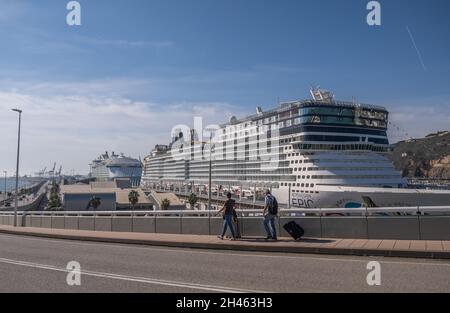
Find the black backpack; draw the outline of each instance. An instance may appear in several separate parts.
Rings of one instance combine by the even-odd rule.
[[[268,210],[270,214],[275,215],[279,214],[278,213],[278,203],[275,197],[272,196],[272,203]]]

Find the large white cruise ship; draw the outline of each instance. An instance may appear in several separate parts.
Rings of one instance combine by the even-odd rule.
[[[330,91],[311,89],[312,100],[281,103],[277,108],[264,112],[258,106],[256,114],[242,119],[232,117],[229,122],[216,128],[214,132],[209,131],[206,141],[202,129],[176,128],[170,145],[158,145],[144,160],[142,184],[146,188],[154,188],[166,184],[186,186],[202,185],[206,187],[209,183],[210,157],[212,170],[212,186],[241,186],[248,189],[270,188],[280,203],[303,208],[356,208],[360,207],[437,206],[450,205],[450,191],[436,190],[424,190],[409,188],[405,179],[394,168],[387,156],[390,150],[387,134],[389,112],[383,107],[350,102],[335,101]]]
[[[90,164],[91,170],[91,177],[101,182],[104,181],[109,181],[122,178],[129,179],[132,186],[139,186],[141,182],[142,164],[140,160],[139,160],[124,156],[123,154],[118,155],[113,152],[110,156],[108,152],[104,152],[106,153],[102,154]]]

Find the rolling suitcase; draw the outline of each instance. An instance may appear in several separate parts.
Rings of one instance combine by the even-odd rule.
[[[297,240],[301,239],[304,235],[304,233],[305,233],[303,228],[295,222],[294,221],[288,222],[290,223],[285,224],[283,228],[296,240]]]

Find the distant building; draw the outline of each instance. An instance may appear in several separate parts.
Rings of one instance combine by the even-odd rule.
[[[140,188],[133,188],[131,185],[130,180],[122,179],[116,179],[118,180],[103,182],[92,182],[88,184],[62,185],[60,191],[65,211],[93,211],[94,209],[90,204],[91,200],[95,197],[99,198],[101,203],[99,207],[95,210],[100,211],[131,210],[132,208],[128,197],[132,189],[139,193],[139,200],[133,209],[138,210],[150,210],[154,208],[152,203]]]
[[[100,155],[97,159],[92,161],[91,168],[91,175],[96,181],[101,182],[110,181],[117,179],[125,178],[130,180],[133,187],[139,186],[140,184],[142,172],[142,164],[140,160],[134,159],[129,157],[125,157],[123,154],[117,155],[113,152],[110,156],[108,152],[105,152],[105,154]]]

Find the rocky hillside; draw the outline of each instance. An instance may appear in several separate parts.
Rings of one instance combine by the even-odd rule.
[[[432,134],[422,139],[414,139],[397,143],[393,152],[390,157],[394,163],[396,168],[401,171],[405,177],[427,178],[444,179],[450,179],[450,131],[440,132],[436,134]]]

